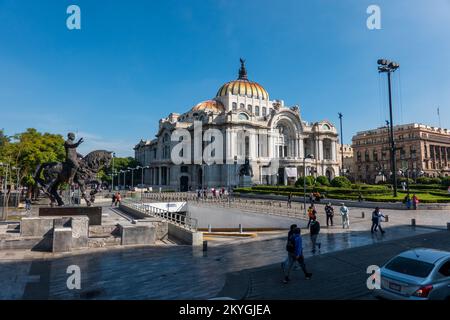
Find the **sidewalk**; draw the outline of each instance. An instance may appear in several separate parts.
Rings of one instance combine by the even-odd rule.
[[[282,271],[279,263],[227,274],[225,286],[216,296],[220,297],[231,297],[237,299],[274,299],[293,300],[322,299],[326,300],[345,299],[372,299],[372,292],[367,289],[366,282],[368,275],[365,271],[369,265],[376,265],[381,266],[389,259],[395,255],[410,248],[425,247],[450,251],[450,231],[438,231],[430,233],[418,235],[411,237],[393,240],[331,253],[313,256],[305,260],[308,271],[313,272],[312,280],[305,280],[301,270],[292,270],[291,275],[291,282],[287,284],[282,284]]]

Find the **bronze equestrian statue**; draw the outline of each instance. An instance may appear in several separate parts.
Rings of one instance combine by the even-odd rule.
[[[83,137],[75,143],[75,134],[69,133],[64,145],[66,152],[66,161],[62,163],[60,162],[50,162],[39,165],[33,178],[51,200],[52,207],[56,202],[58,206],[64,206],[64,202],[58,193],[59,186],[63,183],[68,183],[70,187],[73,183],[77,184],[87,205],[90,206],[95,200],[95,194],[98,192],[101,182],[97,181],[97,174],[101,168],[109,166],[112,159],[112,152],[103,150],[92,151],[84,157],[77,153],[76,149],[83,141]],[[87,185],[96,185],[90,192],[89,200],[86,195]]]
[[[240,166],[239,172],[239,176],[248,176],[253,177],[253,173],[252,166],[251,166],[248,158],[245,158],[245,163]]]

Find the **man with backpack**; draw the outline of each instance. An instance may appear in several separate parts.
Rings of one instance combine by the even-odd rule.
[[[316,245],[319,249],[320,252],[321,244],[319,241],[317,244],[317,240],[320,230],[320,225],[316,218],[311,221],[310,228],[310,236],[312,244],[312,253],[314,254],[316,251]]]
[[[289,282],[290,278],[289,279],[290,272],[295,262],[299,264],[303,271],[306,279],[308,280],[312,277],[312,273],[307,272],[306,267],[304,260],[302,244],[301,232],[300,228],[296,227],[292,235],[289,239],[287,247],[288,255],[288,262],[287,269],[285,264],[283,265],[284,277],[283,283],[287,284]]]
[[[325,207],[326,219],[327,228],[329,226],[329,222],[333,227],[333,222],[334,210],[331,204],[332,203],[328,203]]]
[[[315,209],[314,205],[311,205],[308,210],[308,215],[309,219],[308,221],[307,228],[311,227],[310,226],[310,224],[312,220],[317,218],[317,211]]]
[[[290,241],[292,236],[293,236],[295,229],[297,228],[297,224],[292,224],[290,227],[287,238],[286,250],[288,253],[288,255],[285,260],[281,264],[282,269],[284,270],[286,265],[289,261],[289,252],[294,252],[295,248],[295,244],[294,244]]]

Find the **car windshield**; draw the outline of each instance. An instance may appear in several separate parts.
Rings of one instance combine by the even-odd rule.
[[[434,264],[408,258],[402,257],[396,257],[391,261],[387,264],[385,268],[396,272],[412,276],[424,278],[428,276],[433,269]]]

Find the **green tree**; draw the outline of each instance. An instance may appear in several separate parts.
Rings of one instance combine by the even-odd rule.
[[[2,139],[0,156],[2,161],[7,163],[12,167],[20,168],[19,177],[17,177],[17,170],[11,170],[11,177],[14,182],[19,178],[22,185],[27,185],[30,187],[35,184],[33,176],[38,165],[47,162],[60,161],[64,161],[65,157],[64,144],[64,140],[62,136],[57,134],[41,133],[32,127],[23,132],[15,135],[6,140]],[[2,138],[4,136],[2,131]]]
[[[306,180],[305,182],[306,186],[313,186],[315,184],[315,180],[313,176],[306,176]],[[304,177],[299,177],[297,181],[295,182],[295,186],[301,188],[304,186]]]
[[[318,176],[316,179],[316,184],[323,186],[329,186],[330,184],[330,183],[329,179],[325,176]]]
[[[442,182],[441,180],[442,185],[446,186],[450,186],[450,177],[446,177],[442,178]]]
[[[347,177],[343,176],[337,176],[339,177],[335,177],[331,182],[331,184],[333,187],[344,188],[349,188],[351,187],[351,183],[349,179]]]
[[[114,157],[114,171],[118,174],[121,170],[123,171],[129,168],[134,168],[141,164],[132,157]],[[109,183],[111,183],[112,164],[111,162],[111,167],[105,168],[99,172],[99,176],[102,181]],[[115,176],[114,181],[114,185],[117,186],[120,179],[120,185],[124,184],[123,178],[124,180],[124,174],[120,174],[120,178],[117,176]],[[136,169],[134,172],[134,181],[136,185],[140,181],[140,177],[141,171]],[[131,171],[125,175],[126,179],[126,185],[131,185]]]

